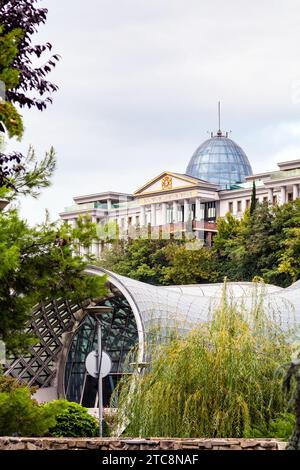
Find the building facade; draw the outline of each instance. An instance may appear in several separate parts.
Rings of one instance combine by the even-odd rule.
[[[75,225],[78,217],[89,214],[94,222],[102,226],[111,222],[118,228],[118,234],[125,237],[146,236],[168,238],[172,235],[180,238],[184,234],[191,238],[201,238],[206,245],[211,245],[213,237],[216,232],[216,221],[218,217],[224,217],[228,212],[239,219],[250,205],[253,184],[255,180],[257,201],[261,203],[280,204],[294,200],[300,196],[300,159],[279,163],[277,170],[254,175],[245,151],[220,130],[199,146],[188,163],[185,173],[165,171],[146,183],[132,194],[113,192],[105,192],[75,197],[73,206],[66,208],[59,216],[64,220]],[[99,256],[103,244],[95,243],[92,249],[94,255]]]

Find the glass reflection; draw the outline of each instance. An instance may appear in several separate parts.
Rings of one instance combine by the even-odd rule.
[[[227,137],[223,136],[215,136],[205,142],[197,148],[190,161],[186,170],[186,174],[212,183],[216,183],[220,185],[222,189],[228,188],[235,183],[240,183],[245,181],[245,177],[252,174],[252,168],[246,155],[242,149],[233,141]]]

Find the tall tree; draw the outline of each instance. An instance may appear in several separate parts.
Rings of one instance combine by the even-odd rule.
[[[0,212],[0,339],[6,343],[7,350],[15,353],[26,348],[33,341],[26,329],[27,323],[31,317],[33,307],[42,300],[49,299],[66,298],[77,302],[102,295],[105,291],[105,277],[88,276],[83,273],[87,263],[79,256],[74,254],[79,243],[88,247],[96,235],[96,225],[82,221],[80,230],[65,223],[52,223],[46,222],[36,227],[31,228],[25,221],[21,219],[15,210]]]
[[[38,31],[40,26],[46,22],[47,18],[48,10],[37,6],[41,0],[0,0],[0,24],[4,27],[3,31],[6,35],[17,28],[22,30],[23,36],[18,48],[18,54],[14,57],[13,65],[20,73],[19,82],[15,87],[7,91],[7,100],[22,107],[26,106],[30,108],[35,107],[40,110],[45,109],[48,104],[52,102],[52,93],[57,91],[58,87],[54,84],[47,80],[47,76],[56,65],[59,60],[59,56],[54,54],[40,66],[36,66],[36,60],[41,58],[47,51],[51,53],[52,47],[51,43],[39,44],[33,44],[33,36]]]
[[[0,122],[3,122],[7,130],[10,137],[21,137],[23,133],[23,123],[20,115],[13,104],[6,99],[5,93],[10,90],[11,90],[19,85],[20,76],[20,72],[13,64],[14,61],[18,53],[18,48],[23,37],[23,33],[20,28],[14,29],[7,33],[4,33],[4,27],[0,25]]]
[[[254,179],[253,182],[251,198],[250,211],[251,216],[254,212],[256,208],[257,203],[256,202],[256,184]]]
[[[216,281],[218,277],[216,270],[216,265],[214,252],[206,248],[202,248],[194,250],[187,249],[183,241],[137,239],[114,246],[105,250],[100,261],[101,266],[118,273],[138,280],[152,284],[160,285],[181,284],[191,284]],[[188,247],[192,249],[192,244]]]

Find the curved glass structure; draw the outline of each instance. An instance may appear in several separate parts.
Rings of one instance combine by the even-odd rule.
[[[252,168],[246,155],[240,146],[219,131],[216,135],[202,143],[196,150],[191,158],[186,170],[187,175],[203,180],[220,185],[221,189],[225,189],[236,183],[240,183],[244,182],[246,176],[252,175]]]
[[[104,406],[108,406],[111,395],[115,387],[122,376],[124,363],[129,353],[138,342],[138,336],[136,324],[130,307],[127,301],[119,292],[115,291],[114,297],[98,304],[112,307],[114,311],[102,315],[100,320],[102,333],[102,349],[107,352],[111,359],[112,363],[112,368],[111,372],[103,381],[103,398]],[[88,354],[92,351],[97,349],[97,323],[95,319],[87,315],[82,322],[77,332],[74,337],[69,350],[66,363],[64,380],[65,384],[65,395],[68,400],[77,402],[89,408],[93,408],[96,406],[97,394],[97,379],[88,375],[85,366],[85,361]]]
[[[160,332],[169,331],[174,327],[184,334],[200,323],[209,320],[211,310],[219,304],[223,291],[223,284],[217,284],[173,286],[154,286],[109,272],[95,266],[89,266],[86,270],[86,275],[100,275],[107,274],[110,291],[109,296],[97,304],[113,306],[113,312],[104,314],[102,320],[103,349],[112,357],[113,369],[104,382],[104,405],[108,405],[111,394],[120,377],[130,371],[124,365],[126,357],[133,346],[138,346],[138,362],[147,361],[147,340],[159,326]],[[95,408],[97,401],[96,381],[85,372],[85,359],[89,352],[96,348],[96,326],[94,320],[87,313],[88,301],[85,305],[73,304],[63,299],[54,301],[41,303],[34,311],[30,330],[38,339],[38,343],[33,346],[28,354],[11,359],[7,362],[5,374],[14,376],[27,381],[29,385],[36,385],[40,387],[36,398],[42,402],[62,396],[81,403],[90,408]],[[300,324],[300,280],[287,288],[253,283],[227,283],[228,294],[233,301],[250,309],[258,295],[267,313],[274,318],[278,318],[283,325]]]

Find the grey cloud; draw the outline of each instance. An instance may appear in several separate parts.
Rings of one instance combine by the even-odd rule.
[[[217,0],[99,0],[45,0],[41,2],[49,8],[48,24],[41,30],[38,40],[52,40],[55,50],[64,57],[52,77],[60,86],[54,105],[43,113],[25,112],[24,117],[27,130],[23,142],[16,147],[24,149],[32,142],[40,154],[54,144],[58,154],[58,168],[53,187],[47,191],[38,202],[24,201],[22,212],[31,222],[40,221],[45,207],[51,208],[54,218],[67,205],[72,204],[72,196],[105,189],[133,191],[151,177],[165,169],[183,172],[193,151],[207,136],[206,131],[217,128],[216,103],[221,98],[223,105],[223,128],[233,130],[232,137],[246,150],[255,171],[261,171],[274,167],[278,158],[297,158],[300,128],[290,132],[291,126],[300,122],[300,105],[293,100],[293,83],[300,78],[299,46],[300,42],[299,20],[300,4],[295,0],[284,2],[277,0],[252,1],[240,0],[221,1]]]

